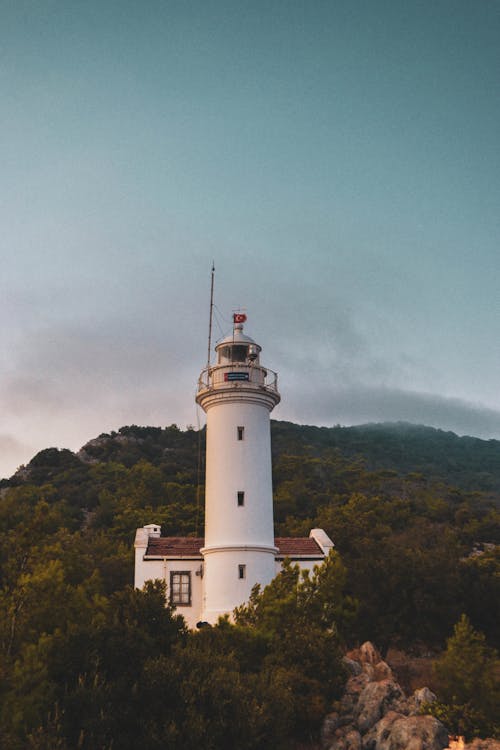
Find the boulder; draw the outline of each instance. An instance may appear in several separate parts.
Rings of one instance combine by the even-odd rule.
[[[341,714],[353,714],[358,702],[360,694],[369,683],[369,677],[363,673],[356,676],[349,678],[346,684],[344,694],[341,700]]]
[[[332,712],[326,716],[323,722],[321,729],[321,743],[323,747],[329,747],[331,744],[335,736],[335,733],[339,726],[339,714],[336,712]]]
[[[412,716],[396,718],[390,725],[388,733],[381,734],[379,739],[374,746],[374,750],[442,750],[448,746],[448,733],[443,724],[432,716]]]
[[[362,672],[368,675],[370,680],[393,679],[393,674],[391,669],[387,663],[383,661],[379,652],[371,642],[367,641],[358,648],[348,652],[344,660],[344,664],[352,674],[356,675]]]
[[[381,743],[385,742],[390,733],[393,723],[398,719],[402,718],[402,714],[391,710],[366,733],[363,738],[363,750],[378,750]]]
[[[391,669],[371,642],[366,642],[359,648],[348,653],[344,659],[344,665],[351,676],[347,681],[342,699],[336,707],[338,712],[329,714],[324,720],[321,737],[324,750],[441,750],[448,745],[448,736],[445,728],[436,718],[419,714],[422,704],[436,701],[436,696],[427,688],[418,688],[408,700],[401,687],[395,680]],[[462,750],[500,750],[500,745],[468,746]]]
[[[368,683],[359,696],[356,712],[357,727],[362,734],[366,732],[372,727],[391,709],[398,710],[401,704],[404,700],[404,695],[399,685],[391,680],[384,680],[380,682],[372,682]]]
[[[335,738],[328,750],[362,750],[362,740],[359,732],[351,727],[345,727],[344,730],[338,730]]]
[[[393,680],[394,676],[392,670],[389,666],[385,661],[382,660],[373,667],[373,678],[375,681],[388,680]]]
[[[408,713],[412,715],[419,714],[421,708],[423,704],[435,702],[437,700],[437,696],[427,687],[423,687],[414,691],[413,695],[407,700],[408,708]]]
[[[368,642],[363,643],[359,649],[359,659],[362,664],[369,664],[374,665],[378,664],[381,660],[381,655],[375,647],[371,642],[367,641]]]
[[[356,660],[352,659],[345,655],[342,660],[343,665],[345,666],[349,673],[353,676],[358,676],[363,671],[360,663]]]

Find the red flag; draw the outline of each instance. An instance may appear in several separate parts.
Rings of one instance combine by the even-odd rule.
[[[247,319],[247,318],[246,314],[242,313],[234,313],[233,316],[233,321],[235,324],[238,323],[244,323]]]

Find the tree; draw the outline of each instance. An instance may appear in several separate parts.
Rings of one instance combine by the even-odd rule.
[[[440,703],[429,706],[429,712],[444,721],[452,732],[464,735],[469,738],[475,736],[500,736],[497,712],[500,704],[500,683],[498,677],[499,662],[497,652],[489,647],[483,634],[474,630],[466,616],[463,614],[455,626],[453,636],[447,640],[447,648],[434,665]]]
[[[344,594],[345,570],[337,553],[332,551],[322,566],[317,566],[311,574],[286,560],[280,573],[262,592],[257,585],[253,590],[249,603],[235,609],[236,625],[253,628],[268,640],[268,652],[263,661],[263,674],[279,675],[281,683],[288,685],[287,697],[291,715],[290,737],[311,738],[315,733],[332,700],[339,695],[343,684],[344,672],[341,663],[341,634],[355,611],[355,602]]]

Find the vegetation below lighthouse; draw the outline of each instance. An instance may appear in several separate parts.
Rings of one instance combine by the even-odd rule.
[[[192,430],[128,427],[90,442],[79,454],[51,449],[41,452],[12,478],[2,482],[0,512],[2,571],[0,626],[2,712],[0,735],[1,747],[126,748],[144,744],[156,748],[223,747],[288,747],[291,741],[314,736],[321,718],[339,693],[343,675],[340,661],[341,649],[371,639],[384,649],[391,645],[407,649],[440,650],[463,612],[492,648],[498,645],[498,542],[500,490],[500,442],[458,437],[432,429],[401,425],[327,429],[272,423],[276,533],[281,536],[306,534],[312,526],[323,527],[335,542],[337,551],[324,578],[299,581],[297,570],[287,569],[265,596],[240,613],[238,626],[226,624],[189,635],[177,615],[163,606],[163,591],[156,584],[139,593],[130,589],[134,529],[154,520],[168,535],[198,535],[203,527],[203,488],[198,488],[201,435]]]

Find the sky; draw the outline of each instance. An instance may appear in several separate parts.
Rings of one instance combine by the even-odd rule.
[[[9,476],[39,450],[53,446],[75,450],[94,437],[127,424],[201,426],[205,420],[194,401],[197,378],[206,361],[211,264],[216,262],[214,338],[230,332],[232,311],[242,309],[249,315],[245,329],[263,348],[262,361],[278,373],[282,401],[272,416],[305,424],[327,425],[406,420],[485,438],[500,438],[500,288],[500,0],[179,1],[161,0],[0,0],[0,321],[0,476]]]

